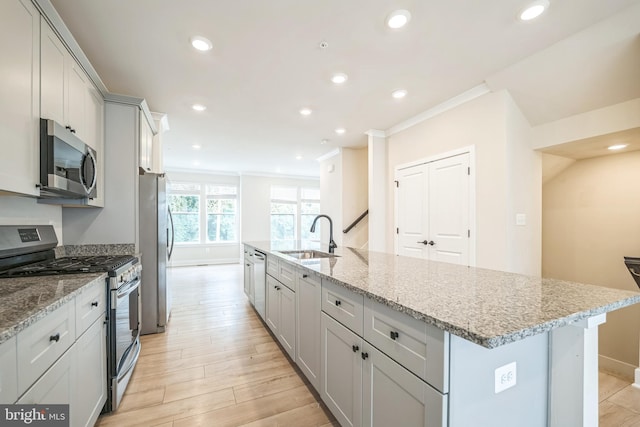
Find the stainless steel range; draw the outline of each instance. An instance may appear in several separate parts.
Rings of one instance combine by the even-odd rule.
[[[56,258],[54,249],[58,242],[52,225],[36,226],[0,226],[0,279],[4,278],[106,272],[108,276],[105,289],[108,301],[106,318],[107,326],[107,383],[109,387],[105,408],[106,412],[116,410],[128,383],[140,353],[140,292],[141,266],[137,257],[128,255],[72,256]]]

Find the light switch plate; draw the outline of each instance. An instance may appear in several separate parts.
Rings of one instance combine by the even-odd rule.
[[[495,392],[496,394],[501,392],[516,385],[516,362],[513,362],[506,365],[501,366],[495,370]]]
[[[518,213],[520,214],[516,214],[516,225],[521,226],[525,226],[526,224],[526,214],[522,213]]]

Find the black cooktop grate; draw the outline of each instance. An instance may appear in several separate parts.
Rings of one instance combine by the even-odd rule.
[[[43,276],[48,275],[73,274],[104,272],[112,271],[132,261],[136,257],[129,255],[107,255],[105,256],[72,256],[38,262],[17,267],[0,272],[0,278],[15,277]]]

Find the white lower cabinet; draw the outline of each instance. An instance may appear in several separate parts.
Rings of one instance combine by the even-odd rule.
[[[78,372],[74,369],[74,361],[75,347],[72,347],[59,358],[22,396],[16,403],[21,404],[70,404],[70,413],[73,413],[75,406],[73,399],[74,377]],[[19,377],[23,372],[19,371]]]
[[[362,355],[366,356],[363,360],[363,425],[379,427],[394,426],[411,426],[442,427],[447,426],[447,395],[443,395],[423,381],[365,341],[362,350]]]
[[[296,295],[296,318],[297,322],[296,333],[296,362],[298,366],[316,390],[320,391],[320,360],[321,356],[320,347],[320,335],[321,329],[320,325],[321,311],[321,280],[306,273],[298,273]]]
[[[360,351],[364,340],[323,312],[321,316],[321,353],[322,357],[321,378],[321,398],[342,426],[362,426],[362,360]]]
[[[296,325],[296,303],[295,292],[268,275],[266,277],[266,322],[269,327],[277,338],[291,359],[295,361]]]
[[[18,398],[17,369],[17,354],[16,337],[14,336],[0,345],[0,403],[12,403]]]
[[[102,319],[97,319],[77,341],[74,346],[76,359],[74,368],[77,373],[74,380],[74,404],[71,410],[72,420],[72,426],[93,426],[97,419],[106,400],[107,385],[106,380],[106,322]]]

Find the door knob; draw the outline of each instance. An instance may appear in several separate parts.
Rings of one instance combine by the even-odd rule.
[[[431,246],[435,245],[435,242],[433,241],[422,240],[424,241],[420,241],[416,242],[418,243],[426,245],[431,245]]]

